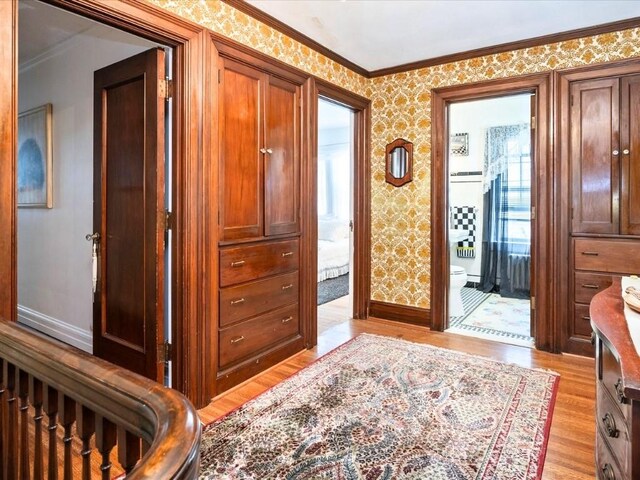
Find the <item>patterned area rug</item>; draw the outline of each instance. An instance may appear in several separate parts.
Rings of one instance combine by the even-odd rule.
[[[458,333],[525,346],[533,347],[534,341],[530,334],[530,300],[504,298],[497,294],[491,294],[468,315],[460,321],[451,320],[448,332]]]
[[[468,287],[461,287],[461,296],[465,314],[461,316],[454,316],[450,317],[450,328],[460,324],[484,301],[492,295],[489,293],[485,293],[476,288]]]
[[[329,302],[349,294],[349,273],[337,277],[328,279],[318,283],[317,292],[317,305],[321,305]]]
[[[377,480],[397,478],[410,479],[538,479],[541,475],[559,376],[551,372],[530,369],[443,349],[380,336],[362,334],[263,394],[205,428],[201,450],[201,479],[356,479]]]

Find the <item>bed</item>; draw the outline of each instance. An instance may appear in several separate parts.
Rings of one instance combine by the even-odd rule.
[[[328,219],[320,219],[318,223],[318,282],[343,275],[349,272],[349,265],[350,249],[348,220]]]

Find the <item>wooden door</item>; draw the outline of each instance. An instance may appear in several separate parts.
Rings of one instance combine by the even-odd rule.
[[[219,220],[220,240],[233,240],[263,236],[263,154],[260,149],[264,149],[264,90],[266,83],[266,75],[260,71],[227,59],[221,59],[220,70],[220,99],[219,103],[220,139],[220,205]]]
[[[300,149],[300,88],[293,84],[270,76],[267,94],[265,136],[265,200],[264,227],[266,236],[297,233],[299,229],[299,201]]]
[[[164,117],[165,99],[159,95],[159,79],[165,80],[165,56],[161,49],[153,49],[96,71],[94,77],[94,229],[100,236],[100,253],[98,290],[94,298],[94,354],[159,382],[163,382],[163,363],[157,355],[163,339],[164,263],[164,190],[165,180]]]
[[[572,233],[588,233],[617,234],[619,229],[619,83],[617,78],[573,82],[570,87],[570,156],[572,180]]]
[[[640,235],[640,75],[623,77],[621,87],[621,138],[620,142],[621,152],[621,194],[620,217],[621,224],[620,229],[620,234]]]

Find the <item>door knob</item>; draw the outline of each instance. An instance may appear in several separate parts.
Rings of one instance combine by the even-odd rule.
[[[619,151],[617,150],[613,150],[612,155],[616,156],[619,155]]]
[[[630,153],[629,149],[624,149],[622,153],[625,155],[628,155]]]

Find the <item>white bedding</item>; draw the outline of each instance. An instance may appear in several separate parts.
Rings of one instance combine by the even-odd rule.
[[[349,237],[335,241],[319,240],[318,243],[318,282],[331,278],[346,274],[349,270]]]

